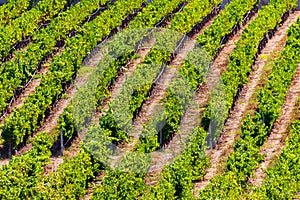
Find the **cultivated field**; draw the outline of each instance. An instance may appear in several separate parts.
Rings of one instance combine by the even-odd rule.
[[[0,7],[0,169],[0,199],[185,199],[300,199],[300,14],[298,0],[151,0],[74,0],[9,0]]]

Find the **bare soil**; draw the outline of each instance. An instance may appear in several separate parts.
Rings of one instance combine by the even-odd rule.
[[[294,77],[286,97],[284,105],[282,106],[281,115],[275,123],[270,135],[265,143],[261,149],[260,153],[266,156],[264,160],[259,167],[255,171],[254,176],[255,178],[250,182],[256,186],[260,186],[263,182],[265,177],[267,176],[264,171],[268,168],[274,159],[281,153],[282,149],[286,146],[285,141],[289,134],[289,126],[292,121],[293,117],[293,112],[296,107],[297,101],[300,95],[300,63],[299,66]]]
[[[105,101],[103,106],[107,109],[108,102],[113,99],[116,95],[120,93],[122,86],[126,80],[126,77],[131,74],[139,63],[143,62],[144,59],[149,52],[151,48],[145,48],[138,51],[137,54],[140,55],[140,58],[134,59],[129,62],[126,69],[116,80],[111,90],[112,97]],[[87,131],[87,129],[83,130],[78,137],[74,140],[69,148],[64,151],[64,156],[70,158],[74,156],[79,152],[81,139],[83,138]],[[101,51],[99,51],[85,64],[88,66],[93,68],[97,66],[102,56]],[[50,131],[57,126],[56,125],[58,118],[61,113],[58,109],[57,111],[53,111],[54,114],[51,121],[47,127],[48,131]],[[51,169],[51,171],[55,171],[59,165],[56,165],[57,161],[61,159],[60,157],[53,157],[51,163],[45,167],[45,173],[48,173],[47,169]],[[76,91],[73,85],[71,91],[68,91],[69,99],[62,99],[61,101],[65,100],[64,107],[62,107],[62,112],[65,107],[69,105],[71,99],[74,95]],[[99,117],[104,114],[103,111],[97,110],[92,117],[94,121],[98,121]],[[76,86],[80,81],[76,81],[82,77],[78,77],[75,81]],[[151,42],[150,45],[154,43],[154,41]]]
[[[214,62],[210,69],[206,82],[202,85],[196,94],[194,99],[196,104],[190,106],[186,112],[181,123],[180,130],[181,134],[176,133],[168,145],[160,152],[154,152],[152,156],[153,158],[153,163],[148,171],[146,179],[146,183],[149,185],[154,185],[159,181],[160,177],[160,172],[162,171],[163,167],[172,162],[175,157],[180,153],[181,149],[181,142],[185,140],[188,135],[192,130],[192,129],[198,125],[201,113],[200,109],[208,104],[211,89],[217,84],[220,78],[221,73],[225,71],[227,67],[228,63],[228,57],[231,52],[235,47],[235,42],[240,38],[242,31],[246,27],[244,27],[235,35],[231,39],[226,45],[221,52],[217,57]],[[153,103],[146,113],[150,113],[147,117],[152,113],[148,111],[155,108],[163,97],[164,93],[160,93],[157,95],[155,95]],[[198,34],[192,37],[194,41],[198,35],[203,33],[203,28]],[[212,22],[211,20],[205,27],[209,26]],[[144,119],[143,123],[148,121]],[[191,42],[191,46],[195,44]],[[182,65],[182,62],[177,63]],[[145,115],[143,112],[143,118]]]
[[[238,99],[235,103],[232,111],[230,115],[225,124],[225,127],[218,142],[218,143],[214,149],[208,150],[207,155],[210,159],[211,167],[208,169],[203,181],[195,183],[195,194],[197,195],[198,191],[204,188],[209,183],[210,179],[220,173],[220,166],[224,160],[229,154],[233,149],[234,142],[238,136],[238,132],[240,128],[245,113],[247,109],[248,104],[260,80],[265,63],[266,65],[266,60],[259,58],[258,59],[253,67],[253,70],[250,74],[249,79],[250,79],[248,84],[243,85],[243,89],[239,95]],[[262,53],[268,55],[281,49],[278,49],[277,44],[280,44],[286,37],[286,33],[290,25],[300,16],[298,11],[289,16],[288,20],[283,24],[275,34],[273,38],[269,41],[267,45],[264,49]],[[283,45],[281,51],[284,47]]]
[[[168,85],[177,77],[177,71],[179,67],[183,64],[184,59],[189,51],[192,51],[195,45],[195,40],[188,39],[180,50],[175,58],[166,69],[162,75],[158,82],[154,87],[154,95],[151,96],[148,101],[144,104],[141,112],[142,114],[136,119],[134,123],[135,127],[138,131],[135,132],[136,136],[135,137],[137,142],[138,137],[141,133],[142,129],[142,125],[146,123],[150,118],[151,115],[155,112],[155,108],[160,105],[162,100],[165,96]],[[178,133],[172,141],[168,145],[167,149],[168,153],[164,150],[159,152],[155,152],[151,153],[153,162],[147,173],[146,183],[152,186],[153,182],[149,179],[157,179],[154,177],[161,173],[162,168],[169,162],[173,161],[172,160],[175,156],[181,153],[180,142],[178,138]],[[134,147],[135,142],[130,144]]]

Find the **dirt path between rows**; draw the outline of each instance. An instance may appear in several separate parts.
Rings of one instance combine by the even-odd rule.
[[[49,117],[46,120],[42,126],[34,133],[33,137],[37,135],[38,133],[42,132],[46,132],[50,133],[56,126],[59,116],[59,115],[63,113],[65,107],[66,107],[70,104],[71,98],[76,92],[77,90],[75,86],[73,85],[69,88],[68,88],[66,93],[68,96],[68,98],[62,99],[56,104],[54,108],[51,112]],[[27,144],[23,147],[17,152],[17,156],[20,156],[31,149],[32,147],[32,143],[28,143],[30,144]],[[81,77],[75,80],[75,84],[79,86],[84,84],[87,81],[83,78]],[[33,90],[34,91],[32,88],[28,88],[28,92]],[[39,82],[38,79],[35,83]],[[2,160],[1,159],[0,165],[3,165],[1,164]],[[21,103],[22,105],[22,102],[18,102]]]
[[[243,85],[243,89],[240,94],[238,99],[235,103],[232,111],[230,115],[225,124],[223,132],[215,148],[207,151],[207,155],[210,159],[211,167],[208,169],[203,181],[195,183],[195,192],[196,196],[200,190],[205,188],[205,186],[209,184],[210,180],[219,173],[219,169],[220,165],[224,159],[228,157],[229,153],[233,150],[234,141],[238,136],[238,132],[240,128],[246,110],[249,102],[259,82],[266,60],[259,58],[258,59],[253,67],[253,71],[250,73],[249,78],[250,79],[248,84]],[[276,50],[281,50],[285,47],[283,46],[279,49],[277,45],[282,43],[282,40],[285,40],[287,31],[289,26],[300,16],[300,12],[295,12],[289,16],[288,20],[283,24],[275,34],[273,38],[268,42],[266,47],[263,50],[262,54],[266,54],[269,55]]]
[[[184,59],[187,55],[188,52],[193,50],[196,42],[196,38],[199,34],[203,34],[204,30],[211,25],[213,21],[218,15],[216,15],[203,26],[197,33],[193,34],[190,38],[187,37],[182,48],[181,48],[176,56],[165,70],[153,89],[154,93],[150,97],[143,105],[138,117],[134,120],[134,131],[130,135],[133,139],[133,141],[124,147],[128,149],[132,149],[136,144],[142,131],[142,127],[149,119],[149,118],[154,112],[157,105],[160,105],[160,103],[165,94],[168,84],[177,77],[176,71],[183,63]]]
[[[133,59],[129,61],[125,68],[126,68],[124,72],[119,76],[117,78],[111,90],[111,97],[106,101],[104,105],[103,105],[105,109],[103,110],[108,110],[108,103],[121,93],[122,87],[125,83],[128,77],[133,74],[133,73],[137,66],[143,62],[146,56],[150,53],[151,49],[155,42],[155,38],[153,38],[146,42],[146,43],[143,47],[136,52],[136,55],[139,55],[139,58]],[[70,149],[72,151],[71,154],[75,155],[79,150],[79,142],[74,142],[76,143],[72,143],[72,145]],[[97,111],[93,117],[94,121],[98,121],[99,119],[104,113],[99,111],[98,113]],[[84,197],[83,199],[90,199],[91,196],[93,192],[93,188],[89,188],[87,193]],[[101,183],[101,182],[96,180],[103,178],[103,175],[100,175],[91,183],[95,186]],[[84,133],[81,133],[80,139],[84,137]],[[97,56],[95,56],[95,59],[97,59]],[[55,167],[54,169],[51,170],[55,170]]]
[[[39,79],[32,79],[28,84],[23,90],[21,94],[16,98],[9,108],[8,112],[6,113],[4,117],[0,119],[0,125],[3,125],[6,118],[10,117],[15,109],[22,106],[29,95],[34,94],[36,89],[40,84],[41,80],[41,78],[37,78]],[[44,64],[42,64],[41,68],[36,74],[36,75],[43,76],[47,73],[52,58],[48,59]],[[32,144],[30,143],[28,144],[27,144],[18,151],[16,152],[17,154],[15,155],[19,156],[21,155],[32,148]],[[1,159],[0,162],[0,167],[5,164],[9,164],[8,163],[10,159],[8,158],[6,159]],[[7,155],[3,155],[6,156],[8,155],[8,149],[4,149],[6,148],[4,146],[2,151],[6,153],[7,153]],[[35,132],[32,137],[36,136],[38,132]],[[61,51],[57,52],[61,54]],[[0,130],[1,134],[2,130]]]
[[[181,122],[180,129],[181,134],[180,135],[176,133],[168,145],[164,148],[162,152],[153,152],[152,155],[153,163],[149,169],[147,174],[146,183],[151,186],[155,185],[159,181],[160,177],[159,176],[162,170],[167,164],[172,162],[175,157],[181,153],[181,143],[186,140],[186,138],[193,128],[197,126],[199,123],[201,112],[199,109],[208,103],[209,99],[210,90],[216,85],[220,78],[220,74],[226,70],[228,63],[228,57],[231,52],[235,47],[235,42],[240,38],[241,34],[245,27],[243,27],[238,33],[231,38],[217,57],[214,62],[210,69],[208,76],[206,77],[207,81],[201,86],[199,90],[196,94],[194,99],[196,104],[192,104],[188,109],[185,114]],[[161,94],[154,99],[162,98]],[[208,26],[213,22],[211,21],[206,25]],[[203,30],[198,33],[198,35],[204,32]],[[196,39],[197,35],[196,35],[191,38]],[[155,104],[151,107],[153,107],[159,104]],[[161,100],[156,100],[158,103]],[[183,63],[180,61],[179,65]],[[252,19],[256,17],[252,17]]]
[[[54,107],[51,111],[49,117],[46,118],[45,122],[41,126],[33,135],[33,137],[39,133],[40,132],[51,132],[57,125],[57,120],[59,119],[59,115],[63,113],[65,107],[67,107],[70,103],[72,98],[76,92],[77,91],[76,87],[80,87],[85,83],[88,81],[85,79],[89,77],[84,76],[82,77],[77,77],[74,82],[74,83],[69,86],[70,87],[66,89],[65,95],[66,93],[67,98],[60,99],[54,106]],[[31,84],[32,84],[30,88],[26,88],[27,92],[25,96],[16,102],[17,103],[15,107],[20,106],[24,103],[27,94],[30,95],[35,89],[39,84],[40,80],[38,78],[37,80],[33,80]],[[121,27],[120,26],[116,32],[115,30],[113,34],[119,32],[125,28],[128,24],[136,15],[139,11],[132,14],[127,16],[127,17]],[[32,148],[32,143],[25,145],[22,149],[17,152],[18,157]],[[92,57],[89,61],[98,64],[99,60],[100,60],[100,56],[97,54],[97,55]],[[7,162],[6,158],[5,160],[0,160],[0,166],[4,164],[1,163],[7,163]],[[58,52],[58,54],[62,53],[62,52],[64,48],[63,46]],[[43,71],[41,72],[45,74],[47,70]],[[94,63],[90,63],[91,66]]]
[[[88,75],[86,76],[80,76],[75,79],[75,81],[67,91],[68,98],[62,99],[60,100],[56,106],[52,111],[50,115],[46,121],[44,126],[42,126],[39,130],[39,132],[45,131],[49,132],[54,129],[57,125],[57,122],[59,118],[59,115],[61,115],[66,107],[71,104],[70,103],[72,98],[77,91],[76,86],[79,88],[83,86],[88,80]],[[45,167],[44,173],[45,175],[51,172],[55,172],[60,164],[64,162],[62,157],[53,157],[53,156],[50,158],[51,162],[47,165]],[[99,62],[102,57],[102,53],[100,51],[86,63],[86,67],[87,66],[91,68],[96,68]],[[74,156],[79,150],[80,142],[80,138],[76,138],[73,142],[70,148],[71,152],[66,154]]]
[[[40,85],[41,79],[42,78],[37,78],[39,79],[32,79],[28,84],[23,90],[21,94],[16,98],[9,108],[9,110],[5,117],[0,119],[0,125],[4,124],[5,118],[6,118],[10,117],[15,109],[22,106],[28,97],[30,95],[35,93],[36,88]],[[52,55],[51,58],[50,58],[41,65],[41,69],[35,74],[44,77],[49,69],[51,61],[53,57]],[[32,144],[30,143],[31,144],[27,144],[18,151],[17,150],[17,155],[20,156],[21,155],[32,148]],[[58,55],[61,54],[64,49],[64,47],[62,47],[54,54]],[[40,131],[36,131],[31,137],[35,137]],[[0,162],[0,167],[1,165],[2,159]]]
[[[138,65],[143,62],[145,58],[149,53],[151,50],[151,49],[155,42],[155,38],[153,38],[149,41],[148,41],[146,45],[143,45],[143,46],[136,54],[140,56],[139,58],[135,59],[134,59],[127,64],[127,66],[125,66],[126,70],[125,71],[126,75],[123,74],[122,76],[118,77],[111,91],[111,99],[113,99],[121,93],[122,88],[126,81],[128,77],[132,75]]]
[[[142,131],[142,127],[150,118],[154,113],[156,109],[155,108],[160,105],[162,100],[165,96],[168,86],[177,76],[177,71],[179,67],[183,64],[184,59],[187,55],[187,53],[193,50],[195,45],[195,40],[187,39],[184,43],[182,48],[179,51],[177,55],[173,61],[169,65],[166,69],[157,83],[154,87],[154,93],[149,99],[143,106],[142,110],[142,114],[135,121],[135,126],[139,131],[136,132],[136,140],[137,140]],[[148,169],[146,183],[150,185],[152,184],[150,180],[158,174],[160,174],[161,170],[168,161],[174,157],[174,154],[178,155],[180,153],[180,149],[177,145],[181,142],[177,139],[175,143],[169,144],[170,151],[158,151],[151,153],[153,161],[150,168]],[[131,145],[135,145],[135,143],[131,143]]]
[[[12,115],[14,110],[19,107],[22,106],[29,95],[34,93],[35,92],[35,88],[40,85],[40,83],[41,79],[39,78],[37,79],[32,79],[24,89],[18,97],[15,97],[13,102],[9,107],[6,114],[1,118],[0,119],[0,123],[1,125],[4,124],[5,118],[7,118]],[[44,64],[41,66],[41,70],[36,73],[36,75],[44,76],[48,70],[49,67],[48,64]],[[49,63],[49,61],[45,62],[48,63]]]
[[[300,193],[298,193],[295,195],[297,197],[292,199],[294,200],[300,200]]]
[[[196,95],[195,99],[197,103],[200,107],[204,107],[208,104],[210,97],[210,92],[213,87],[217,84],[220,79],[221,74],[226,71],[229,61],[229,56],[236,46],[236,42],[241,38],[243,30],[257,17],[256,13],[247,23],[247,24],[240,29],[228,42],[217,57],[214,62],[212,66],[209,74],[207,78],[207,82],[202,86]],[[206,154],[210,159],[211,168],[207,169],[207,173],[204,177],[204,180],[201,182],[197,182],[194,184],[195,188],[195,193],[197,193],[200,189],[204,187],[208,184],[210,179],[215,175],[218,169],[218,164],[220,160],[224,153],[219,151],[219,156],[217,152],[218,151],[226,150],[226,146],[220,145],[216,145],[215,148],[207,151]],[[234,142],[234,138],[233,135],[227,135],[221,134],[220,141],[227,141],[224,143],[230,144]],[[195,117],[194,111],[189,111],[186,113],[191,113],[191,117]]]
[[[130,75],[134,70],[137,66],[139,64],[143,61],[150,51],[151,47],[154,43],[156,41],[152,40],[151,40],[148,47],[138,50],[136,54],[140,56],[139,58],[135,59],[129,61],[126,68],[123,73],[119,76],[117,78],[115,81],[114,85],[111,90],[112,97],[106,100],[102,106],[106,108],[108,108],[108,102],[110,101],[117,95],[121,92],[121,89],[126,80],[126,77],[130,76]],[[70,158],[74,156],[79,152],[80,148],[80,142],[84,137],[87,131],[87,129],[80,133],[80,136],[76,138],[68,149],[66,149],[64,153],[65,153],[66,157]],[[46,166],[45,171],[46,175],[47,173],[56,171],[57,167],[58,167],[57,163],[62,163],[59,161],[63,158],[57,157],[53,157],[52,156],[51,163]],[[99,52],[94,55],[86,64],[86,66],[93,67],[91,68],[97,67],[98,64],[102,56],[102,54],[100,50]],[[92,118],[95,123],[98,121],[100,116],[104,114],[103,111],[101,111],[97,110],[92,117]],[[57,122],[58,117],[55,121]]]
[[[33,79],[26,84],[23,88],[21,93],[19,96],[13,97],[13,102],[12,104],[8,106],[7,110],[4,115],[0,118],[0,123],[3,123],[5,118],[10,117],[8,116],[12,115],[14,109],[18,107],[22,106],[27,97],[35,92],[35,88],[40,84],[40,78],[36,79]],[[51,63],[52,58],[56,56],[56,55],[60,55],[64,50],[64,46],[60,46],[59,48],[48,55],[50,57],[45,61],[43,61],[41,66],[39,70],[37,70],[36,75],[45,75],[49,67],[49,63]],[[32,42],[30,37],[28,38],[30,42],[26,44],[14,51],[16,51],[20,53],[27,50],[29,44]],[[75,31],[73,30],[74,31],[69,31],[69,37],[74,37],[76,34],[75,35],[71,34]],[[82,26],[86,23],[90,22],[91,20],[85,21],[87,20],[83,20],[83,23],[80,25]],[[91,13],[86,19],[93,16],[95,17],[95,13]],[[14,59],[14,55],[13,51],[11,55],[12,57],[6,61]],[[101,12],[97,14],[98,16]]]
[[[142,125],[148,121],[150,114],[149,113],[153,112],[154,107],[160,102],[161,97],[163,97],[165,93],[166,89],[168,85],[176,76],[176,72],[178,67],[183,63],[184,59],[189,51],[193,50],[195,43],[195,39],[197,35],[202,34],[204,29],[211,25],[213,19],[217,17],[217,15],[210,20],[206,23],[200,31],[192,36],[192,38],[187,38],[182,48],[181,47],[174,60],[171,61],[170,66],[166,68],[153,89],[154,93],[150,97],[143,105],[138,117],[134,121],[134,131],[128,135],[133,139],[129,144],[125,144],[122,148],[123,150],[125,149],[128,151],[132,151],[135,145],[138,140],[142,130]],[[114,90],[112,92],[112,98],[116,97],[120,93],[121,89],[121,84],[125,83],[126,77],[120,78],[119,79],[120,85],[114,86]],[[92,190],[84,196],[84,200],[90,199],[93,191]],[[136,67],[135,65],[132,69],[128,68],[128,73],[131,75]],[[148,54],[151,49],[145,49]],[[171,20],[167,24],[171,25]],[[137,59],[137,64],[141,60]],[[186,41],[188,41],[187,45]],[[116,82],[117,83],[118,79]]]
[[[72,85],[66,90],[67,98],[60,99],[56,104],[54,108],[51,111],[49,116],[45,121],[43,125],[36,131],[35,135],[41,132],[45,132],[49,133],[57,126],[57,122],[59,118],[59,116],[63,113],[65,108],[70,104],[72,98],[77,91],[77,87],[79,88],[83,86],[88,80],[87,79],[88,77],[83,76],[81,77],[77,77]],[[28,144],[24,147],[18,152],[18,155],[21,155],[32,148],[32,143]]]
[[[168,85],[171,81],[177,77],[176,71],[183,63],[186,56],[188,52],[193,50],[196,42],[196,37],[201,34],[203,34],[204,30],[212,24],[214,19],[219,15],[217,14],[211,18],[197,33],[194,33],[191,37],[187,37],[183,45],[179,50],[176,56],[165,70],[153,89],[154,93],[150,97],[144,104],[140,113],[139,112],[139,117],[136,118],[134,122],[134,129],[138,130],[131,135],[135,139],[128,146],[133,147],[136,143],[142,130],[142,125],[148,121],[156,106],[160,104],[161,99],[163,98],[166,91]]]
[[[260,153],[266,155],[264,160],[259,167],[255,171],[254,176],[255,178],[250,182],[256,186],[260,186],[263,182],[265,177],[267,176],[264,171],[268,168],[276,156],[280,155],[281,152],[285,145],[286,138],[288,138],[289,126],[292,121],[293,116],[293,112],[296,106],[298,98],[300,97],[300,63],[297,70],[287,94],[284,105],[282,106],[281,115],[275,123],[270,135],[267,141],[266,141],[261,149]]]

